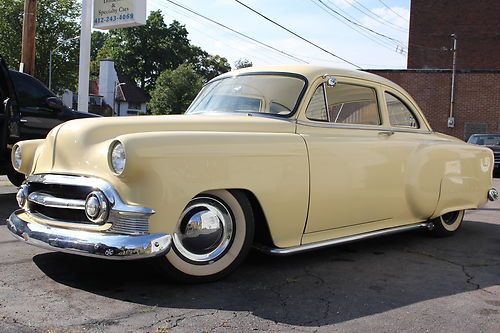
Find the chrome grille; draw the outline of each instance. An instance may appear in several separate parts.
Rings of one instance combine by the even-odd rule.
[[[112,227],[109,230],[109,232],[117,233],[121,233],[134,235],[138,235],[147,234],[149,231],[149,219],[146,217],[130,216],[115,214],[117,215],[112,217],[113,221]]]
[[[108,220],[104,222],[112,224],[108,232],[120,234],[139,235],[149,234],[149,217],[154,213],[153,209],[125,204],[112,186],[103,180],[97,178],[76,176],[46,174],[31,176],[27,179],[28,193],[28,200],[25,207],[28,213],[35,215],[39,218],[45,219],[49,222],[57,221],[70,223],[93,224],[87,217],[85,213],[85,202],[88,195],[94,191],[101,191],[109,202],[111,209]]]

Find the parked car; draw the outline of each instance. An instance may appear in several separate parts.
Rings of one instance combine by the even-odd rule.
[[[495,170],[497,174],[500,174],[500,134],[474,134],[469,138],[468,143],[484,146],[488,147],[493,151],[494,155]]]
[[[109,259],[139,259],[152,257],[160,270],[182,281],[211,281],[226,275],[241,263],[252,245],[269,254],[286,255],[370,237],[417,229],[426,229],[438,236],[449,236],[459,229],[466,209],[476,209],[499,195],[492,187],[493,154],[490,149],[471,145],[452,137],[433,132],[414,100],[399,86],[378,76],[364,72],[311,66],[290,66],[238,70],[215,78],[204,87],[184,115],[113,119],[86,119],[63,124],[53,129],[46,139],[21,142],[15,145],[12,159],[16,170],[27,175],[27,180],[16,195],[20,208],[8,218],[8,228],[20,240],[50,249]],[[94,247],[120,249],[106,254],[89,250]],[[56,239],[65,245],[50,244],[50,239]]]
[[[76,112],[63,105],[56,95],[35,78],[29,75],[8,69],[3,59],[0,56],[0,93],[2,102],[0,108],[0,174],[5,174],[14,185],[19,186],[25,179],[24,175],[20,174],[13,169],[10,158],[12,145],[19,141],[45,138],[51,129],[65,121],[82,118],[95,117],[93,114]]]

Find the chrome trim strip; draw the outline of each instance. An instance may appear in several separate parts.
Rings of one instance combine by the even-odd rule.
[[[313,127],[332,128],[348,129],[365,130],[390,131],[397,133],[399,132],[402,133],[427,134],[432,134],[435,132],[426,130],[416,129],[405,129],[394,127],[389,127],[378,125],[343,124],[337,123],[315,122],[311,122],[302,120],[298,120],[296,124],[300,125]]]
[[[85,210],[85,200],[70,199],[66,199],[53,196],[45,193],[39,192],[34,192],[28,195],[28,201],[32,202],[36,204],[48,207],[59,208],[63,208],[79,210]]]
[[[11,214],[7,222],[7,226],[12,235],[19,240],[23,240],[28,244],[44,248],[51,250],[99,258],[117,260],[131,260],[149,258],[164,255],[170,250],[172,242],[172,235],[164,234],[156,234],[135,236],[100,233],[77,230],[63,229],[25,221],[18,216],[25,211],[19,210]]]
[[[402,232],[430,227],[430,223],[425,222],[386,229],[344,237],[313,243],[287,248],[274,248],[262,245],[255,246],[258,250],[271,255],[289,255],[306,252],[327,247],[370,238]]]

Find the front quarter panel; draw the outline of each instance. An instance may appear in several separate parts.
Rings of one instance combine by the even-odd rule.
[[[125,202],[151,208],[157,212],[151,217],[150,231],[154,233],[174,233],[181,212],[192,198],[205,191],[221,189],[244,189],[253,193],[261,205],[268,223],[275,246],[286,247],[299,245],[307,215],[309,189],[308,160],[305,144],[300,136],[291,133],[215,132],[189,131],[169,131],[131,134],[119,136],[113,139],[76,149],[74,142],[67,147],[75,147],[71,150],[61,147],[56,153],[57,157],[52,168],[37,168],[37,174],[46,172],[95,176],[110,182],[116,189]],[[127,162],[123,175],[117,176],[111,171],[108,161],[109,147],[116,140],[122,142],[125,148]]]

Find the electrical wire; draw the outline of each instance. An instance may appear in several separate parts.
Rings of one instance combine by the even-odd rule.
[[[408,28],[405,28],[395,24],[387,20],[380,15],[379,15],[375,13],[360,2],[356,0],[351,0],[352,2],[347,1],[349,0],[343,0],[347,3],[350,3],[353,8],[354,8],[365,15],[369,16],[380,23],[384,24],[387,27],[397,30],[401,32],[409,32]]]
[[[263,62],[268,64],[272,64],[272,62],[265,58],[252,53],[252,54],[241,50],[235,47],[228,43],[226,43],[215,37],[199,29],[192,27],[189,28],[193,30],[208,37],[209,38],[226,46],[236,51],[245,55],[250,58],[254,58],[258,59]],[[166,5],[158,3],[157,6],[168,10],[176,13],[188,19],[201,24],[205,24],[202,20],[195,17],[190,16],[187,14],[175,9],[176,8],[167,7]],[[275,55],[268,54],[267,57],[272,58],[276,61],[280,62],[283,60],[275,60],[279,58],[272,57]],[[165,16],[168,16],[173,19],[177,19],[173,15],[169,15],[165,13],[161,13]],[[247,40],[237,34],[236,36],[246,41]],[[217,28],[222,29],[220,26],[215,25]],[[258,44],[254,44],[260,47],[263,47]],[[267,48],[262,48],[268,51]],[[282,57],[284,55],[278,54]]]
[[[334,13],[350,23],[359,27],[376,35],[391,41],[403,48],[407,47],[400,41],[396,39],[386,35],[378,32],[374,30],[356,22],[343,15],[324,2],[323,0],[316,0],[319,2],[329,9]]]
[[[408,22],[408,19],[402,16],[398,13],[395,11],[381,0],[378,0],[380,3],[388,9],[399,17],[403,19]]]
[[[191,13],[203,18],[226,29],[246,38],[252,41],[268,48],[285,55],[290,58],[296,61],[304,63],[308,63],[308,62],[300,58],[278,49],[268,44],[262,42],[256,39],[238,31],[227,26],[210,18],[195,11],[174,1],[170,0],[164,0]]]
[[[338,59],[359,69],[361,69],[361,67],[346,59],[341,57],[336,54],[332,52],[327,50],[319,45],[305,38],[280,24],[254,9],[238,0],[235,0],[236,2],[258,15],[277,26],[298,38],[332,56]],[[171,0],[166,0],[169,1]]]
[[[358,27],[350,25],[349,23],[343,20],[333,13],[328,9],[324,7],[319,3],[315,2],[315,0],[310,0],[311,2],[326,13],[332,17],[352,30],[357,32],[373,42],[391,51],[396,51],[397,53],[404,54],[405,52],[402,47],[400,53],[399,50],[398,45],[394,45],[393,43],[388,41],[384,39],[380,39],[380,38],[358,28]],[[396,46],[396,50],[395,47]]]

